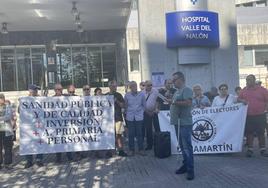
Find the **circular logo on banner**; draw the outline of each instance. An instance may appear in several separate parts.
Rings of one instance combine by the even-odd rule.
[[[199,119],[194,122],[193,127],[192,135],[194,139],[194,141],[199,142],[209,141],[209,142],[213,139],[214,139],[216,132],[216,127],[214,121],[206,117],[200,117]]]

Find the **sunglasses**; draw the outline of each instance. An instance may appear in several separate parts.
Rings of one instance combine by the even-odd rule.
[[[220,90],[228,90],[228,89],[224,87],[225,88],[220,88]]]
[[[87,88],[84,88],[83,91],[89,91],[91,89]]]

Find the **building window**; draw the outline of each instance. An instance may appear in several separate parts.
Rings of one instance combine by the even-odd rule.
[[[1,49],[1,61],[2,79],[1,90],[4,91],[12,91],[17,90],[17,76],[16,72],[15,53],[15,49],[13,48],[3,48],[5,49]]]
[[[267,5],[267,1],[265,0],[261,0],[263,1],[257,1],[256,3],[256,7],[266,7]]]
[[[73,83],[76,87],[80,88],[84,85],[89,83],[93,87],[100,87],[107,86],[108,81],[111,80],[116,79],[116,50],[115,45],[103,45],[98,46],[84,45],[57,45],[57,69],[58,81],[62,83],[63,87]]]
[[[264,62],[267,61],[268,61],[268,47],[264,48],[266,47],[261,48],[263,47],[258,47],[260,48],[256,48],[255,51],[255,65],[264,65]]]
[[[242,67],[247,66],[253,66],[253,49],[249,47],[244,47],[243,60],[241,63],[241,65]]]
[[[44,85],[45,81],[45,77],[44,64],[46,62],[45,57],[46,59],[46,55],[45,48],[43,47],[32,47],[31,50],[32,69],[32,74],[33,84],[35,84],[39,86]]]
[[[72,51],[73,69],[73,75],[74,81],[73,81],[75,86],[80,88],[87,84],[88,80],[87,79],[87,60],[86,47],[84,46],[80,47],[72,47]]]
[[[32,67],[30,53],[30,48],[20,47],[18,48],[16,48],[16,56],[18,71],[18,90],[27,90],[29,84],[32,83]]]
[[[133,10],[137,10],[138,8],[138,0],[132,0],[131,10],[132,9]]]
[[[46,63],[48,61],[45,46],[16,46],[0,47],[0,87],[1,91],[12,91],[27,90],[29,84],[33,83],[40,86],[53,85],[57,82],[59,82],[65,87],[71,84],[75,84],[76,87],[80,88],[84,85],[89,83],[94,87],[98,87],[107,86],[108,80],[116,80],[116,48],[114,44],[100,45],[99,46],[87,44],[83,45],[73,45],[70,44],[66,45],[58,45],[56,48],[56,65],[51,70],[45,69]],[[45,80],[46,76],[47,73],[47,80]]]
[[[253,7],[253,3],[252,2],[250,3],[244,3],[243,6],[246,7]]]
[[[71,48],[70,46],[68,47],[57,47],[57,52],[56,56],[57,62],[57,81],[62,82],[60,83],[64,86],[63,87],[70,85],[72,82],[72,59]]]
[[[245,46],[244,49],[243,54],[243,58],[241,58],[240,66],[243,67],[249,67],[260,66],[264,66],[266,61],[267,63],[268,61],[268,47],[267,45],[265,46]]]
[[[111,80],[116,80],[116,63],[115,65],[116,60],[115,47],[113,46],[106,46],[102,47],[102,52],[103,70],[102,81],[104,85],[104,86],[108,86],[108,81]]]
[[[139,71],[140,70],[139,63],[140,54],[139,50],[131,50],[129,51],[130,65],[130,70],[131,72],[135,71]]]
[[[87,66],[89,83],[94,87],[98,87],[102,86],[101,81],[102,83],[102,57],[101,48],[99,47],[88,47],[87,50],[88,65]]]

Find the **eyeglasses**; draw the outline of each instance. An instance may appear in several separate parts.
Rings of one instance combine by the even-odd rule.
[[[84,88],[83,91],[89,91],[91,89],[89,88]]]
[[[221,88],[219,89],[221,90],[229,90],[225,87]]]
[[[151,87],[152,85],[153,84],[148,84],[145,86]]]
[[[76,92],[74,91],[69,91],[70,94],[74,94]]]
[[[56,91],[61,91],[63,89],[61,88],[55,88]]]

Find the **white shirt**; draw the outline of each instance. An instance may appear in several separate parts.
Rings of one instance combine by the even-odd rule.
[[[145,96],[146,102],[145,110],[152,112],[156,109],[156,101],[158,97],[158,90],[157,90],[153,88],[152,89],[150,92],[145,91],[147,90],[141,91],[143,92]]]
[[[234,95],[230,94],[229,95],[227,101],[225,96],[223,99],[222,97],[218,96],[215,97],[212,103],[212,107],[221,106],[228,106],[233,104],[237,102],[237,99]],[[225,101],[226,99],[226,103]]]

